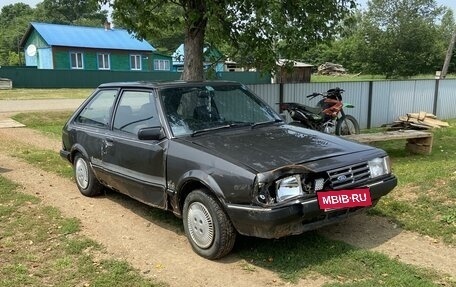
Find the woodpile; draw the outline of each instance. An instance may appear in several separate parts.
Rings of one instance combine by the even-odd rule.
[[[0,78],[0,89],[12,89],[12,81],[9,79],[4,78]]]
[[[318,68],[318,74],[321,75],[331,75],[335,76],[348,74],[346,70],[342,65],[328,62],[327,62],[323,64],[321,64]]]
[[[423,130],[427,130],[435,128],[448,127],[449,125],[448,123],[437,119],[437,118],[434,114],[428,113],[422,111],[418,113],[408,113],[404,116],[400,116],[397,121],[388,126],[390,130],[408,129]]]

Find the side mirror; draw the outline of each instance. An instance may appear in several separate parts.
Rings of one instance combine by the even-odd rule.
[[[160,140],[164,138],[165,136],[163,132],[161,127],[149,127],[147,128],[143,128],[138,131],[138,139],[141,140]]]

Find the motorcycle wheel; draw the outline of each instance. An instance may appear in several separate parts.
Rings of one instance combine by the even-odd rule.
[[[360,132],[359,124],[355,118],[353,116],[349,115],[345,115],[345,116],[337,120],[335,134],[339,136],[340,135],[344,135],[359,134]]]

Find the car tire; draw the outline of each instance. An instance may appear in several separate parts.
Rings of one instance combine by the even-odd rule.
[[[96,178],[86,158],[79,153],[75,156],[74,163],[74,175],[77,186],[80,191],[83,195],[91,197],[98,195],[103,191],[103,187]]]
[[[183,222],[186,235],[194,251],[199,255],[208,259],[218,259],[228,254],[233,248],[236,238],[236,231],[227,215],[216,198],[208,193],[208,191],[199,189],[191,192],[185,199],[183,210]]]

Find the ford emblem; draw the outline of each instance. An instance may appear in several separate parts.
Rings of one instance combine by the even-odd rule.
[[[344,181],[348,178],[344,175],[341,175],[337,177],[337,180],[340,181]]]

